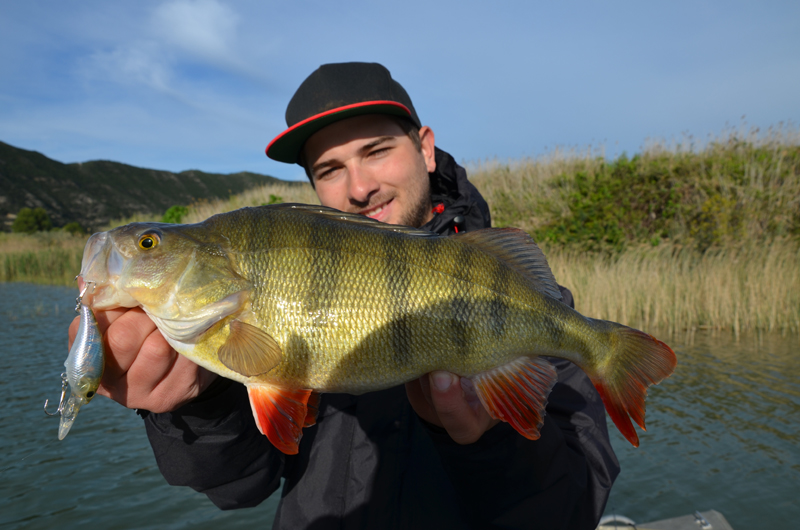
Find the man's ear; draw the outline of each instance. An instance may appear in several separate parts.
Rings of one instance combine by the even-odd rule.
[[[431,128],[427,126],[423,126],[419,131],[420,142],[421,146],[421,152],[425,161],[428,173],[434,172],[436,168],[435,155],[435,140],[434,133]]]

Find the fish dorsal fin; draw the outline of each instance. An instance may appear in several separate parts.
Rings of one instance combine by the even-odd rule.
[[[530,236],[522,230],[514,228],[488,228],[452,236],[460,241],[469,243],[499,258],[512,268],[527,278],[536,290],[560,301],[562,297],[555,279],[543,253]]]
[[[315,424],[319,405],[319,393],[308,389],[288,389],[263,383],[258,384],[246,384],[252,410],[258,429],[267,436],[271,443],[284,454],[297,454],[299,450],[299,443],[302,436],[302,429]]]
[[[509,363],[471,377],[480,400],[491,417],[507,422],[524,437],[536,441],[540,436],[540,430],[544,420],[547,397],[557,379],[557,374],[551,363],[540,357],[521,357]]]
[[[218,355],[220,362],[228,368],[245,376],[254,376],[266,373],[279,364],[282,358],[282,351],[280,346],[273,337],[264,331],[250,324],[235,319],[230,322],[230,333],[225,343],[219,348]]]
[[[285,204],[265,206],[271,208],[286,208],[301,212],[324,217],[332,220],[346,222],[354,223],[370,228],[420,237],[440,237],[439,235],[429,231],[407,226],[387,224],[370,218],[360,214],[344,212],[333,208],[316,205],[285,203]]]

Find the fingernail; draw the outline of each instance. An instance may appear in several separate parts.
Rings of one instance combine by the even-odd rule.
[[[433,383],[437,390],[441,392],[445,392],[449,389],[453,382],[453,376],[448,372],[439,371],[432,373],[432,379]]]

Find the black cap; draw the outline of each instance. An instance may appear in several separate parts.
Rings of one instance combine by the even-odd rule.
[[[287,129],[270,142],[266,149],[267,156],[277,161],[297,164],[300,152],[307,139],[321,129],[337,121],[354,116],[369,114],[387,114],[407,118],[420,128],[421,123],[408,95],[401,85],[392,78],[390,73],[382,64],[351,62],[322,65],[302,83],[290,101],[286,111]]]

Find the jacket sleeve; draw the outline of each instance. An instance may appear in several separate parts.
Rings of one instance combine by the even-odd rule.
[[[284,465],[284,455],[274,448],[265,436],[260,434],[251,415],[245,386],[219,377],[198,399],[172,412],[158,414],[140,411],[145,418],[146,431],[160,470],[169,484],[187,486],[205,494],[221,509],[229,509],[256,506],[278,488]]]
[[[585,373],[571,362],[562,359],[548,358],[557,369],[558,380],[549,397],[540,439],[534,441],[523,438],[504,421],[488,431],[474,444],[458,445],[441,429],[428,425],[428,429],[447,473],[456,491],[462,510],[476,527],[528,528],[532,525],[543,528],[594,529],[603,512],[613,482],[619,472],[619,465],[610,443],[602,401]]]

